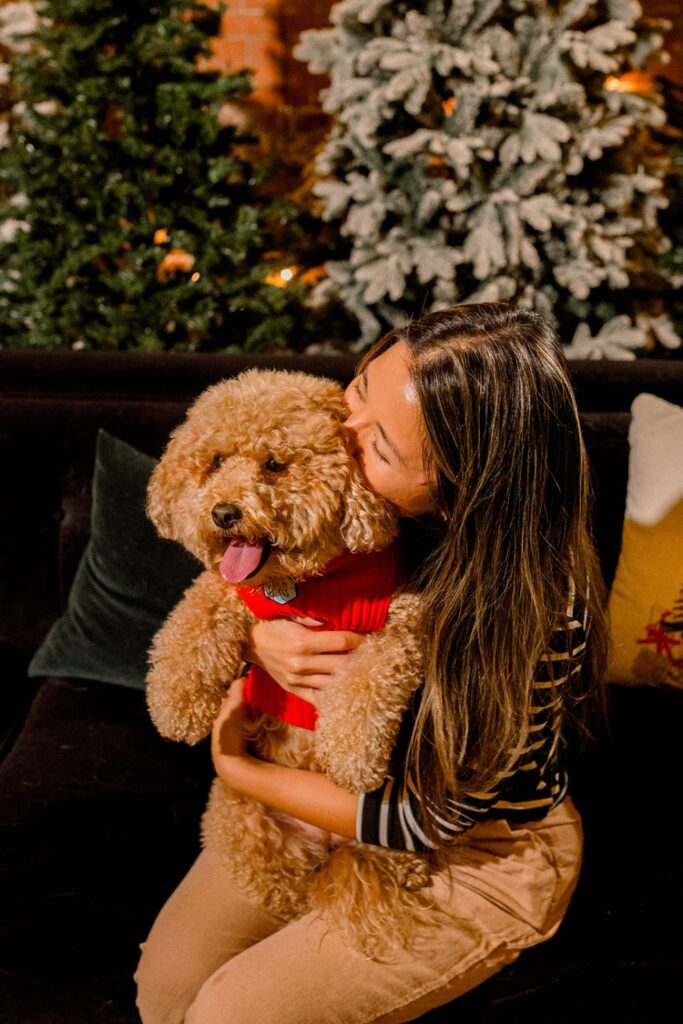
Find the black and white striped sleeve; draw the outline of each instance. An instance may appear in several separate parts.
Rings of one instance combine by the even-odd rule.
[[[390,773],[379,788],[359,796],[356,824],[356,838],[361,842],[399,850],[426,852],[436,846],[425,834],[425,816],[428,815],[442,841],[453,839],[487,817],[505,817],[521,821],[534,819],[544,814],[566,795],[568,781],[561,765],[562,744],[557,702],[547,702],[548,660],[555,662],[554,678],[559,685],[580,669],[586,647],[587,619],[572,603],[568,608],[570,643],[568,649],[566,628],[557,629],[552,635],[548,654],[539,659],[535,676],[535,696],[528,744],[522,752],[515,768],[504,775],[494,789],[485,793],[471,792],[458,801],[448,799],[445,807],[437,808],[423,805],[410,774],[405,772],[405,754],[415,718],[413,711],[404,718],[390,767]],[[565,667],[561,659],[571,656]]]
[[[359,841],[398,850],[424,852],[435,847],[427,837],[423,825],[425,809],[416,792],[412,778],[401,784],[395,776],[389,776],[378,790],[360,795],[358,808],[356,836]],[[491,806],[498,797],[498,791],[477,797],[469,793],[466,800],[458,802],[449,801],[445,810],[430,809],[430,816],[443,840],[452,839],[486,817]]]

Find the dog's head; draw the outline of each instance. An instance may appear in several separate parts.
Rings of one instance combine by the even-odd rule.
[[[294,578],[317,572],[344,549],[356,552],[382,549],[398,532],[397,510],[367,487],[341,425],[346,416],[341,385],[331,380],[299,372],[252,369],[209,387],[192,404],[183,423],[171,433],[169,441],[148,485],[147,513],[161,536],[179,541],[205,565],[235,583]]]

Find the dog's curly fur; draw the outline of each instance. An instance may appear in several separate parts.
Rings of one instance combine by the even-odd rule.
[[[337,382],[299,372],[252,369],[208,388],[192,405],[184,422],[173,433],[148,485],[147,512],[161,536],[180,542],[206,566],[152,640],[146,702],[161,735],[194,744],[210,733],[227,685],[235,678],[242,662],[242,646],[254,616],[218,570],[230,536],[238,535],[251,542],[264,537],[272,544],[266,563],[249,580],[250,587],[317,574],[344,549],[357,552],[382,549],[396,537],[398,525],[394,510],[367,487],[345,439],[343,391]],[[418,854],[391,850],[332,835],[232,792],[219,778],[214,780],[202,821],[202,844],[219,852],[244,892],[287,921],[313,911],[345,935],[347,942],[368,956],[384,957],[397,945],[409,948],[422,923],[435,922],[428,859]],[[324,772],[337,784],[357,794],[379,786],[385,778],[400,722],[420,678],[420,649],[413,629],[418,619],[418,596],[404,586],[393,596],[384,629],[369,636],[348,661],[351,668],[341,683],[328,686],[319,699],[316,732],[289,725],[262,714],[249,724],[250,749],[259,756],[284,765]],[[212,508],[225,501],[237,506],[243,516],[230,530],[218,529],[211,517]],[[270,458],[286,468],[271,470]]]

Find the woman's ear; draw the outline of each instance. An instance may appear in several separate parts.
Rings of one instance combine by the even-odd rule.
[[[342,497],[343,503],[341,533],[347,548],[352,552],[379,550],[385,547],[397,536],[399,531],[397,514],[391,505],[368,488],[353,462],[350,468],[347,479],[347,485]]]

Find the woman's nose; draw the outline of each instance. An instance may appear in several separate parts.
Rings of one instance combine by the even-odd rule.
[[[359,403],[355,399],[353,390],[350,386],[346,391],[344,405],[347,412],[347,415],[342,424],[345,434],[350,444],[357,446],[363,427],[363,409],[359,407]]]
[[[355,440],[355,432],[349,424],[349,419],[342,421],[342,429],[344,434],[347,439],[351,440]]]
[[[343,423],[344,427],[349,430],[356,431],[360,428],[362,421],[362,413],[358,410],[350,411]]]

